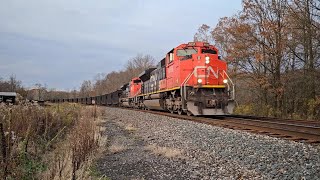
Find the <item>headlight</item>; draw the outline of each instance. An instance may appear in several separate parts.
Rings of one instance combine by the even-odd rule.
[[[207,56],[206,58],[205,56],[205,63],[208,64],[209,64],[210,60],[211,59]]]
[[[198,79],[198,83],[202,83],[202,79]]]
[[[228,83],[228,81],[229,80],[225,79],[224,78],[223,83],[227,84],[225,83]]]

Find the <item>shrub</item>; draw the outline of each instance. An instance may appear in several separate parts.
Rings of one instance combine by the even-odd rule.
[[[96,146],[94,134],[94,125],[92,122],[92,106],[89,111],[87,107],[75,104],[66,104],[57,104],[50,106],[43,107],[30,105],[24,105],[10,106],[2,105],[0,108],[0,179],[37,179],[37,175],[48,167],[48,164],[43,161],[43,157],[49,152],[56,149],[56,143],[66,139],[72,142],[71,144],[73,151],[74,161],[77,165],[84,160]],[[95,117],[102,114],[101,110],[95,111]],[[85,114],[90,111],[91,115]]]

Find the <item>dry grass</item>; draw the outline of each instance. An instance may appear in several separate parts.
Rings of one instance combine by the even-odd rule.
[[[120,144],[114,143],[116,144],[112,144],[109,148],[109,151],[114,154],[121,152],[127,149],[126,146]]]
[[[183,154],[183,151],[175,148],[165,147],[155,146],[157,145],[151,144],[153,145],[149,145],[144,148],[149,151],[150,151],[155,154],[157,155],[161,155],[167,157],[167,158],[171,158],[175,157],[180,156]]]
[[[81,106],[77,105],[71,105],[63,104],[46,107],[35,106],[26,104],[27,105],[7,106],[2,106],[0,109],[0,125],[2,126],[0,134],[1,143],[0,144],[0,149],[2,149],[0,156],[1,163],[0,164],[0,179],[21,179],[22,177],[27,179],[36,178],[39,173],[45,169],[46,164],[43,163],[43,158],[45,154],[55,148],[55,144],[66,137],[68,130],[73,127],[80,117],[80,112]]]
[[[75,104],[60,104],[46,107],[22,105],[16,106],[1,106],[0,111],[0,179],[63,179],[67,179],[73,176],[81,177],[79,171],[90,158],[92,154],[99,146],[100,134],[95,124],[104,113],[103,108],[83,106]]]
[[[138,129],[136,128],[131,124],[127,124],[126,126],[125,124],[125,129],[128,131],[133,132],[131,131],[135,131]]]
[[[42,178],[43,179],[57,179],[61,180],[66,179],[95,179],[95,177],[91,177],[90,169],[94,159],[102,153],[102,148],[98,147],[104,147],[107,140],[105,136],[101,136],[105,128],[101,126],[105,123],[105,119],[101,118],[102,114],[95,118],[92,112],[92,107],[86,106],[81,112],[81,117],[82,117],[70,132],[69,135],[59,148],[57,148],[55,152],[51,158],[51,163],[50,165],[51,169],[46,172]],[[100,108],[99,107],[99,111],[104,109]]]
[[[74,127],[70,130],[69,135],[64,142],[64,146],[56,150],[59,154],[55,153],[53,157],[55,159],[51,165],[52,169],[50,173],[47,172],[43,179],[91,179],[88,170],[92,163],[94,157],[100,152],[98,148],[107,140],[102,138],[102,130],[101,126],[104,121],[101,117],[104,114],[99,112],[105,111],[102,108],[89,106],[85,106],[85,107],[81,109],[80,118],[76,123]]]

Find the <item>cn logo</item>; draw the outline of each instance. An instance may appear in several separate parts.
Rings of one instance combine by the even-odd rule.
[[[212,73],[216,79],[217,77],[218,79],[218,69],[216,73],[211,66],[205,67],[207,66],[196,66],[194,70],[194,76],[198,78],[203,78],[207,77]],[[206,74],[204,74],[198,75],[198,69],[204,69],[206,70]]]

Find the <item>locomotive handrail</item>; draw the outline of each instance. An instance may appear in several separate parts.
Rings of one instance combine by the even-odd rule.
[[[186,85],[189,80],[194,73],[195,71],[195,69],[192,70],[192,71],[186,78],[182,83],[180,88],[180,92],[181,96],[183,93],[183,101],[182,103],[184,111],[185,109],[184,101],[188,100],[186,98]],[[185,88],[182,88],[183,87]]]
[[[230,99],[234,100],[235,98],[235,86],[232,80],[229,76],[225,71],[226,70],[223,70],[223,74],[226,75],[227,79],[228,79],[227,83],[226,83],[228,87],[228,92],[230,89],[230,88],[229,81],[232,87],[232,98]],[[220,74],[223,76],[221,73]]]

